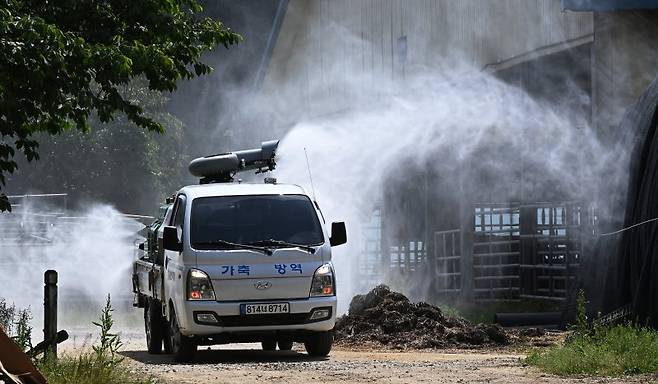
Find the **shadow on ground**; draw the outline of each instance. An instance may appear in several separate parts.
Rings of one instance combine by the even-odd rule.
[[[328,360],[328,357],[312,357],[306,354],[295,351],[271,351],[230,349],[220,350],[215,349],[209,350],[199,349],[196,354],[194,361],[190,364],[233,364],[256,363],[274,363],[319,361]],[[176,363],[173,359],[172,355],[162,354],[153,355],[145,351],[120,351],[121,355],[145,364],[159,365],[188,364],[191,363]]]

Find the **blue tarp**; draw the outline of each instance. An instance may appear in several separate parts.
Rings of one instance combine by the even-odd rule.
[[[658,9],[658,0],[562,0],[562,7],[564,10],[579,11],[597,11],[601,12],[612,11],[631,10],[654,9]]]

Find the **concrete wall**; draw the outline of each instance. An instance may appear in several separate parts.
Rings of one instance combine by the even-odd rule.
[[[333,112],[349,106],[352,96],[349,78],[370,79],[374,88],[381,79],[395,80],[403,79],[410,74],[444,66],[467,65],[479,68],[495,70],[534,58],[540,55],[591,42],[593,29],[592,13],[562,13],[559,0],[500,0],[496,1],[464,0],[291,0],[270,63],[263,90],[274,96],[273,103],[287,104],[275,98],[296,99],[302,115],[316,115]],[[288,113],[280,121],[294,120],[296,113]],[[280,94],[282,84],[295,92]],[[340,77],[344,82],[336,81]]]

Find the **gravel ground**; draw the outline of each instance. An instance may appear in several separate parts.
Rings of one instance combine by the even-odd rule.
[[[123,333],[124,345],[122,353],[135,372],[158,377],[168,383],[253,383],[274,382],[297,383],[332,383],[371,382],[394,383],[643,383],[657,381],[652,377],[614,378],[561,378],[544,374],[534,368],[522,365],[523,354],[510,349],[501,349],[493,352],[484,350],[418,351],[398,352],[394,351],[356,350],[343,346],[334,349],[328,358],[320,359],[309,358],[303,351],[303,345],[295,344],[295,350],[287,352],[261,352],[259,344],[239,344],[199,351],[197,361],[193,364],[177,364],[167,355],[148,355],[142,335]]]

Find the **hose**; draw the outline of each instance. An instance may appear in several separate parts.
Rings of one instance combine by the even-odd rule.
[[[607,233],[599,234],[599,236],[608,236],[618,234],[631,229],[651,222],[658,221],[658,217],[656,218],[649,219],[639,223],[637,223],[628,227],[626,227],[616,231]]]

